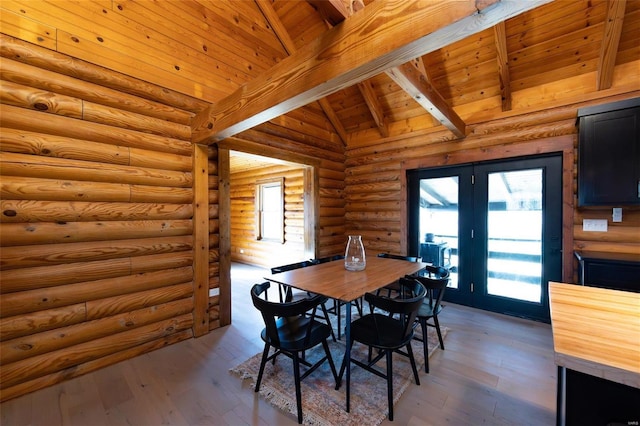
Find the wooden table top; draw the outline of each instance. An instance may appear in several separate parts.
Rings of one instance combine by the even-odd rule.
[[[347,302],[353,301],[368,292],[374,291],[408,274],[412,274],[424,268],[427,264],[420,262],[412,262],[386,258],[372,257],[366,259],[366,268],[362,271],[349,271],[345,269],[343,260],[336,260],[263,277],[270,281],[291,286],[295,288]]]
[[[620,383],[640,388],[640,293],[554,282],[549,282],[549,293],[555,356],[557,365]]]

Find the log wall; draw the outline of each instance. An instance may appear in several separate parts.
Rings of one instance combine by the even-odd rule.
[[[231,259],[234,261],[271,267],[305,260],[304,241],[304,169],[300,167],[280,165],[231,173],[230,186],[231,216]],[[274,179],[282,178],[284,185],[284,243],[265,241],[256,240],[256,197],[258,181]]]
[[[9,399],[227,325],[231,322],[230,241],[230,208],[219,204],[229,194],[228,151],[216,145],[202,147],[191,144],[190,119],[209,104],[0,34],[0,111],[1,121],[0,300],[0,400]],[[293,253],[300,245],[300,183],[313,194],[315,227],[303,237],[313,239],[316,257],[336,254],[344,251],[344,146],[318,105],[311,105],[268,122],[223,143],[234,148],[305,165],[301,170],[314,169],[312,182],[300,178],[303,172],[287,173],[289,217],[287,227]]]
[[[2,35],[0,78],[1,154],[0,264],[2,268],[0,287],[0,399],[5,400],[200,334],[198,327],[221,326],[216,314],[209,325],[209,297],[198,303],[193,283],[197,281],[194,221],[199,208],[194,205],[194,147],[191,143],[190,118],[207,105],[202,102]],[[211,249],[217,248],[217,200],[213,192],[203,214],[211,216]],[[217,275],[217,257],[204,253],[204,261],[210,264],[210,274]],[[209,166],[210,181],[216,182],[217,165],[214,160]]]
[[[427,131],[373,139],[370,132],[357,135],[348,143],[345,177],[346,219],[347,230],[362,235],[365,246],[371,251],[406,254],[406,170],[443,166],[555,152],[563,153],[563,280],[577,282],[577,265],[573,257],[573,250],[588,250],[640,254],[640,207],[623,206],[623,223],[611,223],[611,208],[577,208],[577,150],[578,144],[576,120],[578,108],[636,97],[640,94],[636,92],[616,94],[573,104],[520,114],[511,114],[503,118],[470,125],[466,138],[454,141],[448,131]],[[582,221],[586,218],[609,219],[609,233],[582,232]]]

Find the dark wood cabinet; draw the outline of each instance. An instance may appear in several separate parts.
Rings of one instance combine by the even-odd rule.
[[[572,426],[597,425],[608,426],[627,425],[636,424],[640,418],[640,389],[622,384],[589,374],[582,373],[571,369],[566,369],[565,382],[565,426]],[[558,374],[562,374],[561,369]]]
[[[640,292],[640,256],[632,254],[592,252],[584,251],[586,252],[574,252],[579,264],[578,273],[579,279],[579,283],[583,285],[628,291]]]
[[[640,205],[640,98],[618,102],[578,110],[579,128],[578,194],[578,202],[580,206],[613,205]]]

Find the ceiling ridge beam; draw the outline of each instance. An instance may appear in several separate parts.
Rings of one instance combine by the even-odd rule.
[[[219,102],[210,106],[192,120],[193,143],[214,143],[364,80],[370,77],[491,27],[500,22],[554,0],[532,0],[524,2],[520,0],[496,0],[479,14],[476,0],[463,0],[452,2],[431,2],[426,4],[418,0],[389,0],[384,2],[373,2],[361,11],[278,63]]]

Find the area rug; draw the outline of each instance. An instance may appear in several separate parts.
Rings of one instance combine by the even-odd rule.
[[[377,426],[387,417],[388,411],[386,380],[352,364],[351,373],[351,394],[350,413],[346,412],[345,379],[339,390],[335,390],[335,383],[327,361],[301,382],[303,424],[317,426],[342,425]],[[275,365],[270,362],[266,365],[259,393],[266,401],[297,418],[292,360],[282,354],[276,358]],[[394,353],[393,364],[393,377],[394,405],[409,386],[415,386],[412,370],[408,358]],[[252,388],[255,387],[262,353],[260,352],[229,371],[244,379],[250,379]],[[338,373],[344,354],[344,335],[342,341],[334,342],[328,341]],[[421,342],[414,340],[412,346],[419,373],[423,373],[424,360]],[[367,348],[356,342],[352,350],[352,358],[366,360]],[[429,357],[439,348],[436,332],[429,331]],[[321,344],[306,354],[307,360],[312,363],[324,354]],[[384,358],[376,365],[385,372],[386,366]],[[448,328],[442,328],[443,338],[448,333]]]

